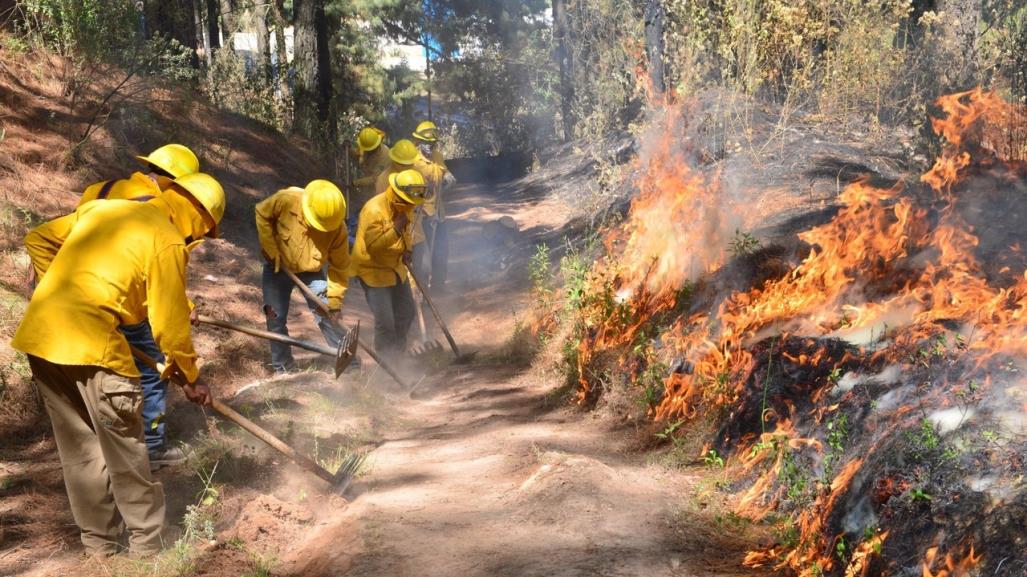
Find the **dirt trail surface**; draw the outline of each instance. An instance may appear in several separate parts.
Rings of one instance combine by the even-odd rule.
[[[708,560],[714,551],[697,550],[682,536],[675,504],[689,491],[689,479],[640,464],[603,430],[581,425],[578,415],[546,407],[546,390],[502,368],[484,366],[449,374],[452,380],[429,401],[409,409],[419,413],[419,424],[391,437],[373,453],[372,473],[353,490],[359,494],[350,513],[359,521],[364,544],[347,575],[489,575],[493,576],[652,575],[709,574]]]

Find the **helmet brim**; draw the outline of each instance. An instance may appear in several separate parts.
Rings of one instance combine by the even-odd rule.
[[[178,178],[185,175],[179,171],[175,170],[148,156],[136,156],[136,159],[147,165],[152,165],[157,167],[171,175],[175,178]]]

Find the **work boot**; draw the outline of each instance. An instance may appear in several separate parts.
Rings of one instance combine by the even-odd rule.
[[[272,366],[272,371],[274,375],[286,375],[295,374],[303,371],[297,366],[295,362],[292,362],[285,365],[277,366]]]
[[[149,452],[150,468],[151,472],[156,471],[164,467],[171,466],[175,466],[184,463],[187,459],[185,452],[181,448],[175,447],[168,448],[166,447],[158,450]]]

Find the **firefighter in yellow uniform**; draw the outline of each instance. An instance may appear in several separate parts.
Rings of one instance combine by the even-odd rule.
[[[357,140],[358,158],[357,164],[360,176],[352,182],[356,188],[355,193],[351,198],[348,212],[352,219],[350,225],[351,229],[355,229],[356,218],[365,203],[377,194],[375,187],[378,176],[384,171],[388,169],[392,161],[389,155],[391,149],[384,143],[385,133],[376,127],[366,127],[359,132]]]
[[[262,280],[265,316],[268,330],[284,335],[288,335],[287,318],[291,294],[295,286],[282,267],[294,273],[335,313],[341,309],[348,284],[350,259],[348,233],[345,223],[346,203],[340,188],[326,180],[313,180],[305,188],[291,187],[277,192],[256,205],[256,223],[259,240],[265,259]],[[270,348],[272,369],[277,373],[287,373],[296,369],[289,345],[272,342]],[[315,303],[307,302],[325,339],[333,348],[338,347],[343,335],[337,331],[333,322],[322,316]]]
[[[392,162],[387,168],[379,173],[376,180],[375,189],[375,194],[380,194],[386,191],[389,187],[389,180],[391,175],[413,168],[418,156],[417,148],[412,141],[404,139],[395,143],[390,150],[389,156]]]
[[[87,203],[72,213],[31,230],[25,242],[40,280],[12,342],[12,347],[26,354],[38,388],[51,420],[72,512],[88,554],[103,556],[118,553],[120,535],[127,530],[130,553],[143,557],[160,551],[165,508],[162,486],[151,478],[141,416],[142,396],[138,372],[128,342],[117,327],[149,319],[157,343],[166,356],[163,377],[177,373],[189,384],[182,388],[191,401],[209,405],[209,389],[198,380],[197,360],[190,334],[189,306],[185,291],[188,243],[215,236],[226,206],[223,190],[216,180],[202,173],[181,177],[162,196],[144,203],[121,200]]]
[[[438,147],[439,139],[437,126],[432,121],[423,121],[412,134],[417,144],[418,153],[413,167],[420,172],[426,181],[427,191],[424,204],[420,207],[414,231],[413,267],[419,279],[428,285],[424,289],[439,292],[445,287],[448,271],[448,232],[444,199],[445,188],[455,181],[445,164],[443,156]]]
[[[352,270],[364,289],[367,302],[373,314],[375,327],[374,346],[377,353],[400,359],[406,351],[406,337],[416,312],[407,269],[411,256],[412,242],[412,218],[415,207],[423,203],[425,188],[424,178],[415,170],[407,170],[389,176],[390,185],[384,192],[371,199],[361,212],[353,252]]]
[[[79,202],[79,206],[92,200],[105,199],[145,200],[156,197],[163,190],[167,188],[174,179],[199,172],[200,168],[198,157],[188,148],[179,144],[168,144],[157,149],[147,156],[136,156],[137,159],[146,164],[147,172],[136,172],[125,179],[102,181],[89,186],[85,189]]]
[[[126,179],[102,181],[87,187],[80,200],[79,206],[93,200],[121,199],[143,201],[156,197],[170,186],[174,179],[197,173],[200,169],[199,160],[190,149],[180,144],[168,144],[155,150],[149,155],[135,157],[147,166],[147,173],[136,172]],[[141,374],[140,382],[144,392],[143,416],[145,436],[152,469],[184,463],[187,457],[181,448],[167,445],[167,434],[165,422],[167,380],[162,380],[156,370],[137,360],[136,365]],[[159,349],[155,344],[150,325],[146,320],[136,324],[118,327],[129,343],[159,361],[164,362]]]

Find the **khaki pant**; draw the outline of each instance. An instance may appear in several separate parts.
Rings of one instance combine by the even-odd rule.
[[[117,554],[119,537],[127,528],[129,548],[133,554],[150,555],[160,550],[165,511],[164,496],[161,484],[151,480],[141,417],[142,393],[138,380],[120,376],[103,367],[58,365],[29,355],[32,372],[51,419],[73,517],[81,532],[81,540],[88,553],[101,554]]]

